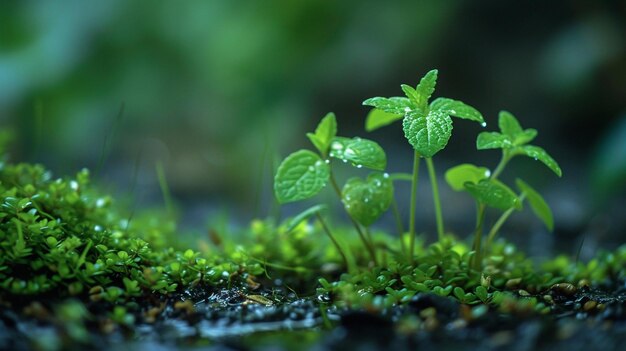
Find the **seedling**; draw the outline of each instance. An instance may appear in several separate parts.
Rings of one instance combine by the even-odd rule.
[[[367,168],[378,171],[383,171],[386,166],[386,155],[382,148],[373,141],[357,137],[353,138],[337,137],[337,123],[334,113],[329,113],[321,121],[314,132],[306,135],[315,147],[318,153],[307,150],[299,150],[291,154],[284,159],[278,168],[274,183],[275,196],[281,204],[307,199],[317,194],[330,183],[341,201],[360,238],[370,255],[373,262],[377,262],[375,248],[368,235],[367,228],[373,223],[389,208],[393,194],[393,185],[388,175],[378,172],[370,173],[365,181],[359,178],[350,178],[341,191],[332,171],[332,165],[329,158],[338,159],[357,168]],[[341,254],[345,261],[346,254],[342,252],[340,247],[329,230],[325,230]]]
[[[482,258],[482,249],[481,245],[485,207],[491,207],[505,211],[491,229],[487,238],[487,247],[489,247],[493,239],[503,224],[515,210],[521,210],[523,201],[527,199],[532,210],[535,214],[546,226],[549,231],[553,230],[553,219],[551,210],[541,195],[521,179],[517,179],[516,184],[520,194],[517,194],[509,187],[497,179],[511,159],[518,155],[525,155],[541,162],[560,177],[562,172],[557,162],[542,148],[529,144],[537,135],[537,131],[533,129],[522,129],[516,118],[510,112],[502,111],[499,115],[499,127],[501,132],[483,132],[479,134],[476,144],[478,150],[493,149],[502,149],[502,158],[492,174],[487,168],[464,164],[452,168],[447,171],[445,177],[451,188],[457,191],[467,191],[477,202],[477,219],[473,247],[475,253],[474,262],[474,269],[480,269]]]
[[[442,239],[444,235],[444,227],[437,180],[432,157],[446,146],[452,134],[452,117],[457,117],[481,123],[482,127],[486,126],[482,114],[472,107],[460,101],[447,98],[438,98],[428,103],[435,89],[438,74],[438,70],[430,70],[420,81],[416,88],[404,84],[400,86],[407,97],[376,97],[365,100],[362,104],[376,108],[369,115],[366,122],[366,130],[373,130],[402,119],[404,135],[414,149],[414,155],[410,209],[409,233],[410,239],[408,256],[412,259],[414,253],[415,237],[415,226],[416,194],[418,179],[419,163],[420,157],[425,159],[432,188],[436,219],[438,238]]]

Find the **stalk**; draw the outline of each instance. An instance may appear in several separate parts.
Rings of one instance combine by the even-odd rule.
[[[510,216],[515,210],[515,208],[510,208],[501,215],[495,223],[488,234],[486,245],[487,249],[488,248],[490,247],[493,240],[498,232],[501,228],[503,224],[507,221]],[[524,201],[526,195],[527,194],[523,193],[520,196],[520,201]]]
[[[367,240],[360,226],[352,217],[348,212],[347,214],[355,228],[361,240],[368,251],[371,257],[373,262],[377,265],[377,261],[375,251],[372,245]],[[341,202],[342,198],[341,191],[334,176],[331,171],[330,178],[331,183]]]
[[[435,210],[438,238],[441,243],[444,235],[444,229],[440,199],[437,180],[433,162],[431,158],[425,158],[431,183],[433,195],[434,206]]]
[[[416,196],[419,173],[419,169],[420,155],[416,150],[414,153],[414,158],[411,190],[410,207],[409,234],[409,250],[408,254],[409,260],[413,265],[413,259],[415,243],[415,223],[416,201]]]
[[[347,258],[345,254],[328,227],[319,212],[316,213],[318,220],[322,226],[324,230],[340,254],[344,262],[346,269],[349,269],[349,264]]]

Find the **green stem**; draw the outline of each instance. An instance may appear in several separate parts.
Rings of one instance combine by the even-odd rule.
[[[485,208],[485,204],[477,204],[477,223],[475,231],[474,241],[472,246],[472,250],[476,253],[475,254],[472,261],[472,265],[475,270],[480,271],[482,267],[482,255],[481,246],[483,225]]]
[[[347,214],[349,218],[353,224],[360,238],[367,250],[368,250],[373,262],[377,265],[377,261],[375,251],[371,244],[367,240],[360,226],[352,217],[348,212]],[[341,191],[335,178],[331,171],[330,178],[331,184],[340,200],[342,200],[342,196]]]
[[[438,183],[432,158],[425,158],[431,183],[433,195],[434,206],[435,210],[437,230],[439,242],[443,239],[444,233],[444,228],[442,214],[439,192],[438,187]]]
[[[349,264],[346,256],[339,244],[336,240],[329,228],[326,224],[323,218],[319,212],[315,212],[318,220],[322,226],[324,230],[334,245],[341,256],[344,262],[346,269],[349,269]]]
[[[507,221],[510,216],[516,209],[513,207],[504,212],[498,219],[493,226],[490,231],[488,235],[486,245],[486,249],[491,247],[491,244],[496,235],[501,228],[503,224]],[[519,196],[520,202],[523,202],[527,194],[523,193]]]
[[[411,190],[410,205],[409,235],[409,250],[408,252],[409,260],[413,265],[413,259],[415,243],[415,223],[416,201],[417,186],[418,182],[419,174],[419,169],[420,155],[416,150],[414,153],[414,158]]]
[[[492,174],[491,173],[490,179],[497,179],[497,178],[502,172],[509,161],[510,157],[506,151],[507,150],[503,150],[501,158],[496,168]]]

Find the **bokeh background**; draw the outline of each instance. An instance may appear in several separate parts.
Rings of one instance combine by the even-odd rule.
[[[410,172],[412,153],[397,124],[367,135],[362,128],[368,109],[360,105],[367,97],[400,95],[399,83],[415,84],[427,70],[438,67],[440,75],[436,96],[456,97],[482,110],[491,130],[497,126],[497,112],[504,108],[516,114],[523,126],[539,129],[536,144],[547,149],[560,163],[565,173],[562,180],[531,160],[516,159],[503,179],[522,177],[542,191],[555,212],[556,232],[549,236],[528,211],[514,216],[504,232],[510,239],[520,232],[538,256],[554,248],[572,253],[582,246],[582,255],[591,254],[600,246],[610,248],[626,239],[626,1],[582,1],[506,2],[497,0],[380,2],[376,1],[200,1],[168,2],[112,0],[95,2],[59,1],[0,1],[0,128],[14,137],[8,148],[10,160],[45,163],[59,177],[89,166],[97,183],[139,208],[163,205],[154,166],[161,162],[184,230],[203,231],[219,213],[227,213],[230,221],[243,224],[255,217],[264,217],[277,212],[272,200],[271,179],[277,160],[299,147],[309,147],[305,136],[328,110],[337,113],[341,135],[371,137],[388,150],[390,172]],[[494,168],[499,156],[496,151],[476,151],[473,145],[480,126],[457,120],[450,144],[435,160],[440,175],[455,163],[470,162]],[[447,229],[463,234],[470,232],[474,215],[471,200],[463,194],[454,193],[441,183]],[[420,188],[420,229],[433,232],[432,200],[425,173]],[[305,204],[284,207],[283,216],[303,208]],[[354,171],[339,166],[340,179]],[[400,185],[397,194],[406,194],[409,185]],[[383,218],[380,226],[391,225],[391,218]]]

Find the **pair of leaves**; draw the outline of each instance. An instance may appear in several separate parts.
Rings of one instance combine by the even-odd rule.
[[[503,210],[507,210],[511,208],[521,209],[522,203],[522,196],[527,199],[533,213],[544,223],[548,230],[552,231],[554,226],[552,211],[541,195],[529,185],[520,179],[516,179],[516,184],[521,194],[519,197],[506,185],[496,180],[489,178],[490,174],[489,170],[484,167],[480,167],[470,164],[462,164],[448,170],[445,175],[445,179],[452,189],[456,191],[466,191],[479,202],[485,205]]]
[[[318,150],[321,156],[311,151],[305,150],[296,151],[285,158],[278,168],[274,181],[274,189],[277,200],[281,203],[294,202],[312,197],[324,188],[330,179],[330,168],[329,161],[322,158],[330,156],[352,164],[358,168],[364,167],[376,170],[384,170],[386,166],[386,156],[384,150],[375,142],[368,139],[336,137],[337,125],[335,115],[329,112],[321,121],[313,134],[308,132],[307,136]]]
[[[400,86],[407,97],[394,97],[388,98],[376,97],[365,100],[364,105],[375,107],[375,110],[370,113],[366,121],[366,129],[370,131],[389,124],[403,117],[403,130],[406,138],[416,151],[425,157],[431,157],[446,146],[452,133],[452,121],[450,117],[456,117],[475,121],[484,124],[483,116],[474,108],[460,101],[446,98],[439,98],[427,104],[435,89],[438,74],[438,70],[431,70],[422,78],[416,88],[405,85]]]
[[[532,145],[528,145],[537,135],[536,129],[523,129],[515,117],[509,112],[505,111],[501,111],[499,115],[499,127],[501,132],[484,132],[480,133],[476,141],[477,149],[481,150],[488,149],[503,149],[504,152],[511,157],[518,155],[525,155],[541,162],[561,178],[562,171],[556,161],[543,149],[537,146]]]
[[[389,207],[393,198],[393,184],[389,175],[376,172],[369,175],[365,181],[357,177],[349,179],[343,188],[342,193],[342,199],[345,208],[352,218],[362,225],[368,227],[376,221]]]

